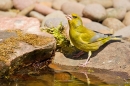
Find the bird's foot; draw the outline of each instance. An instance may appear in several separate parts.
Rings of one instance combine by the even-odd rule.
[[[78,66],[81,67],[86,67],[86,65],[90,62],[84,62],[86,63],[82,63]]]
[[[77,58],[84,54],[84,51],[80,51],[80,52],[74,55],[73,58]]]

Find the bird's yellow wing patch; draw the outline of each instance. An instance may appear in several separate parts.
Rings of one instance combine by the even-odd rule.
[[[87,40],[85,40],[83,35],[81,35],[80,34],[79,39],[82,44],[82,45],[79,46],[82,47],[83,46],[84,47],[84,51],[94,51],[98,49],[102,44],[103,46],[103,42],[101,41],[90,42]]]

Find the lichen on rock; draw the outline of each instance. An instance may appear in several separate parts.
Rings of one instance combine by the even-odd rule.
[[[16,37],[11,37],[6,39],[1,42],[0,43],[0,60],[5,61],[7,61],[9,59],[9,55],[16,52],[14,52],[14,49],[18,49],[19,48],[18,45],[19,41],[25,42],[36,47],[36,46],[40,46],[45,45],[51,41],[53,40],[51,39],[48,37],[48,38],[43,36],[39,36],[35,34],[31,34],[25,33],[25,35],[22,31],[18,30],[15,30],[15,31],[17,35]],[[7,32],[14,32],[14,30],[10,31]]]
[[[14,53],[14,49],[17,49],[18,47],[18,43],[16,38],[12,37],[10,38],[9,38],[0,43],[0,60],[5,61],[7,61],[9,58],[9,54],[10,54]]]
[[[20,31],[16,31],[16,32],[18,35],[18,39],[17,40],[25,42],[34,46],[41,46],[46,44],[50,42],[51,41],[53,40],[51,38],[38,35],[34,34],[30,34],[26,33],[24,34]]]

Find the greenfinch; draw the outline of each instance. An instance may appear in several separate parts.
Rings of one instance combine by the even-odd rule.
[[[92,54],[92,51],[94,51],[98,50],[100,46],[101,46],[107,42],[111,40],[121,40],[121,37],[119,36],[114,36],[111,34],[104,34],[97,32],[96,32],[85,27],[83,25],[81,18],[76,14],[73,14],[65,16],[67,17],[70,29],[69,30],[69,34],[70,40],[74,46],[80,50],[87,52],[88,52],[88,57],[85,63],[84,62],[81,66],[85,67],[87,64]]]

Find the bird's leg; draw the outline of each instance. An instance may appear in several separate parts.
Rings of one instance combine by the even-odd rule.
[[[92,52],[90,50],[88,53],[88,57],[85,63],[84,63],[79,66],[85,67],[87,64],[92,54]]]
[[[73,58],[77,58],[84,54],[84,51],[80,51],[80,52],[74,55]]]

